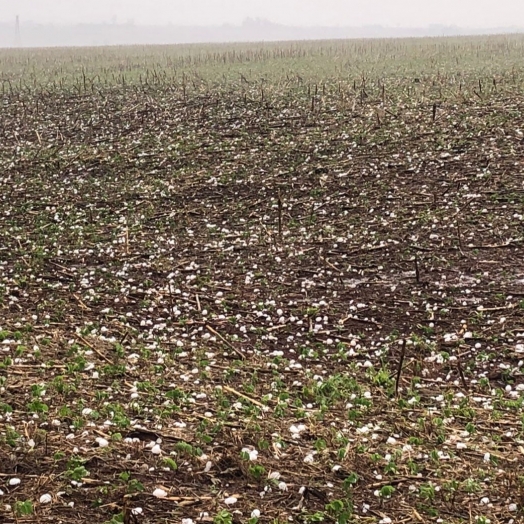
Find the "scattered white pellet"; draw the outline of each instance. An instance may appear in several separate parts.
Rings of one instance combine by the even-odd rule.
[[[167,492],[164,490],[160,488],[156,488],[153,492],[153,496],[157,498],[164,498],[167,496]]]
[[[95,440],[101,448],[108,447],[109,445],[109,443],[107,439],[101,437],[97,437]]]

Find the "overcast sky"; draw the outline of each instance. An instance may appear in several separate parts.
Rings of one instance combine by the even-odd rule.
[[[434,24],[459,25],[466,27],[524,26],[524,2],[520,0],[0,0],[0,22],[13,21],[17,13],[24,20],[45,23],[111,22],[115,18],[120,23],[132,20],[137,24],[159,24],[206,25],[228,23],[238,24],[247,17],[259,17],[287,25],[341,25],[354,26],[375,24],[389,26],[418,27]]]

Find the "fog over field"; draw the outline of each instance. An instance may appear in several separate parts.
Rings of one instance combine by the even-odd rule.
[[[508,26],[524,22],[524,5],[512,0],[500,0],[496,2],[485,0],[426,0],[422,6],[418,0],[325,0],[321,2],[314,0],[197,0],[190,2],[178,0],[93,0],[86,2],[75,0],[20,0],[16,2],[2,0],[0,19],[7,21],[18,14],[25,19],[41,23],[93,23],[108,22],[115,18],[120,21],[131,19],[140,24],[153,24],[210,25],[228,23],[240,23],[245,17],[261,17],[284,25],[315,25],[352,26],[376,24],[394,26],[423,26],[431,24],[458,25],[476,27]]]
[[[524,25],[524,6],[511,0],[501,0],[495,3],[487,0],[426,0],[422,8],[416,0],[327,0],[320,2],[313,0],[283,0],[279,1],[247,0],[196,0],[192,2],[161,0],[93,0],[87,3],[76,0],[17,0],[0,0],[0,46],[89,45],[167,43],[307,39],[361,37],[434,36],[464,34],[518,32]],[[15,20],[18,15],[20,30],[15,29]]]

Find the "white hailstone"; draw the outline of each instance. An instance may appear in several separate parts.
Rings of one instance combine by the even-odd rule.
[[[467,447],[467,445],[465,443],[459,442],[456,444],[456,448],[459,449],[466,449]]]
[[[82,415],[85,416],[89,415],[94,411],[90,408],[84,408],[82,411]]]
[[[207,473],[208,472],[211,470],[213,463],[211,461],[207,461],[206,464],[204,471],[205,472]]]
[[[139,507],[138,507],[131,509],[131,513],[136,516],[139,515],[143,514],[143,508]]]
[[[483,458],[484,462],[490,462],[491,455],[489,454],[491,453],[485,453]]]
[[[392,445],[396,444],[397,441],[396,440],[394,437],[389,437],[387,440],[387,444]]]
[[[269,479],[273,479],[277,480],[281,478],[281,474],[278,472],[277,471],[269,473],[268,478]]]
[[[282,491],[288,491],[288,488],[286,483],[282,481],[278,484],[278,488]]]
[[[251,513],[251,518],[260,518],[261,514],[260,510],[256,509],[254,509]]]
[[[312,463],[314,462],[314,458],[313,454],[309,454],[304,458],[304,462],[307,463]]]
[[[153,496],[157,498],[164,498],[167,496],[167,492],[163,489],[159,488],[156,488],[153,492]]]
[[[298,426],[294,425],[292,425],[289,427],[289,431],[292,433],[295,438],[299,436],[302,431],[306,430],[306,426],[303,424],[299,424]]]
[[[11,478],[10,480],[9,478],[8,485],[11,486],[16,486],[20,484],[21,482],[22,481],[18,478]]]
[[[249,458],[250,461],[256,461],[258,457],[258,451],[253,449],[248,448],[244,448],[243,447],[242,452],[247,454]]]
[[[513,503],[508,505],[508,510],[511,512],[516,512],[518,508],[517,504]]]
[[[488,504],[490,501],[488,497],[483,497],[480,502],[482,504]]]
[[[47,504],[51,502],[52,500],[52,496],[49,494],[44,494],[40,496],[39,502],[42,504]]]
[[[298,493],[301,495],[303,495],[305,492],[306,491],[306,487],[304,486],[303,486],[299,489]]]
[[[194,523],[193,519],[189,518],[183,518],[181,522],[183,524],[194,524]]]
[[[109,445],[109,443],[107,439],[101,437],[97,437],[95,440],[101,448],[108,447]]]
[[[391,518],[387,517],[385,517],[379,521],[379,524],[391,524],[392,522]]]
[[[224,503],[227,505],[235,505],[238,500],[236,497],[232,496],[225,498]]]
[[[151,449],[151,453],[155,455],[160,455],[162,452],[161,447],[157,444],[155,444]]]

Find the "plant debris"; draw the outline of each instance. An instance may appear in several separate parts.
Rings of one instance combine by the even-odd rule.
[[[1,51],[0,206],[0,521],[7,523],[108,523],[359,522],[518,523],[523,517],[524,295],[523,243],[524,235],[524,123],[521,61],[524,37],[477,38],[75,50]]]

